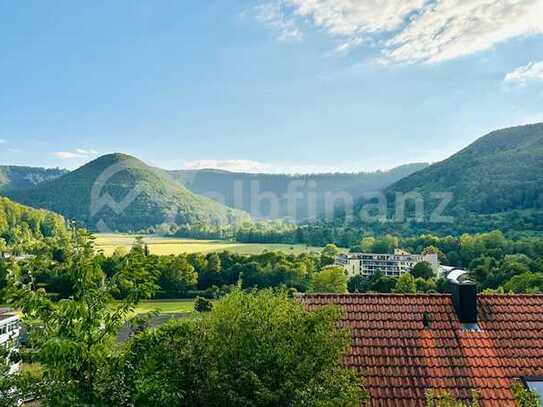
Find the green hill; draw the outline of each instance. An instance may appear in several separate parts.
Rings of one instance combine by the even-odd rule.
[[[20,166],[0,166],[0,191],[4,191],[28,189],[33,187],[41,183],[55,179],[67,173],[68,171],[60,169],[49,169]]]
[[[409,176],[388,187],[387,192],[400,192],[417,191],[427,196],[432,192],[451,192],[454,196],[450,209],[455,213],[472,212],[482,214],[490,214],[517,209],[541,208],[543,196],[543,124],[510,128],[493,132],[483,137],[448,159]]]
[[[463,231],[478,231],[496,228],[504,230],[543,230],[543,124],[534,124],[495,131],[479,139],[464,149],[444,161],[434,164],[395,183],[385,190],[390,208],[394,207],[396,193],[418,192],[424,197],[426,221],[419,225],[412,223],[411,227],[454,232]],[[450,193],[452,199],[443,214],[454,216],[454,224],[437,224],[430,221],[430,217],[440,200],[435,197],[435,193]]]
[[[122,154],[111,154],[99,158],[76,170],[51,181],[45,182],[27,190],[7,192],[6,194],[18,202],[34,207],[49,209],[79,222],[91,230],[132,231],[152,230],[157,227],[168,228],[199,223],[212,224],[225,224],[251,220],[245,213],[227,208],[207,198],[196,195],[180,185],[162,171],[148,166],[136,158]]]
[[[249,212],[255,217],[272,219],[292,217],[292,207],[289,212],[288,201],[286,197],[290,187],[297,193],[296,204],[295,221],[302,221],[313,215],[322,215],[326,209],[326,196],[345,194],[352,197],[355,202],[364,193],[369,192],[380,191],[400,179],[428,166],[425,162],[400,166],[388,171],[365,172],[349,174],[345,173],[294,175],[239,173],[217,170],[184,170],[167,172],[177,181],[195,193],[215,198],[219,197],[227,206],[237,208]],[[254,199],[256,195],[277,197],[279,205],[274,214],[268,200],[264,198],[259,202]],[[313,206],[316,213],[310,213]],[[338,200],[336,204],[340,204],[342,200]]]

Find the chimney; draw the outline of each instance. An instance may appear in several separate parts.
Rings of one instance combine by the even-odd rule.
[[[462,324],[477,324],[477,288],[475,283],[469,279],[468,272],[464,270],[454,269],[448,276],[449,285],[454,307],[457,315]]]

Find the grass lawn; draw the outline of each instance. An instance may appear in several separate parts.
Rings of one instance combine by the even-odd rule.
[[[148,235],[114,234],[96,234],[96,246],[99,250],[103,250],[106,255],[111,255],[117,247],[123,247],[128,250],[134,243],[137,236],[143,236],[145,242],[148,246],[151,254],[160,255],[174,255],[184,253],[204,253],[226,251],[249,255],[254,254],[260,254],[265,251],[281,251],[285,253],[298,255],[303,253],[320,251],[322,248],[300,245],[241,243],[223,241],[207,240],[199,240],[176,238],[172,238]]]
[[[139,314],[148,313],[153,311],[157,311],[162,314],[175,313],[189,313],[194,311],[194,304],[195,300],[191,299],[176,299],[172,300],[149,300],[141,302],[135,309],[135,314]],[[21,312],[17,310],[12,311],[20,317],[22,316]]]
[[[194,311],[194,300],[190,299],[182,299],[180,300],[151,300],[140,303],[137,307],[135,311],[136,314],[141,314],[150,312],[157,311],[162,314],[175,313],[188,313]]]

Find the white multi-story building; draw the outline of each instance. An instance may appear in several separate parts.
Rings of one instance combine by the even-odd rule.
[[[8,313],[2,313],[0,310],[0,346],[7,350],[9,354],[17,351],[19,344],[19,339],[21,331],[21,326],[19,318],[16,315]],[[19,363],[12,363],[10,367],[10,373],[17,371],[19,367]]]
[[[356,253],[342,254],[337,258],[336,263],[344,268],[349,278],[358,275],[368,277],[379,271],[383,272],[386,276],[397,277],[412,270],[417,263],[426,262],[430,264],[436,275],[439,273],[439,262],[437,254],[414,255],[401,250],[395,250],[394,254]]]

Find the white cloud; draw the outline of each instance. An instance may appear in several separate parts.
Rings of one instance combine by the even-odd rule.
[[[194,161],[188,161],[184,162],[182,168],[188,170],[215,169],[237,172],[268,172],[271,166],[260,162],[248,160],[196,160]]]
[[[401,26],[408,15],[424,6],[426,0],[285,0],[294,10],[297,15],[311,19],[315,25],[323,28],[331,34],[343,37],[351,37],[395,30]]]
[[[270,8],[274,5],[302,19],[310,22],[338,40],[338,50],[347,50],[368,39],[375,39],[383,55],[382,61],[395,62],[424,62],[429,63],[449,60],[489,49],[499,43],[517,37],[543,33],[543,0],[269,0]]]
[[[95,155],[99,153],[95,150],[91,149],[92,150],[87,150],[79,148],[74,151],[78,154],[87,156],[88,155]]]
[[[505,80],[507,82],[512,82],[525,83],[529,81],[535,80],[539,80],[543,81],[543,61],[537,63],[533,62],[526,65],[518,68],[511,72],[506,75]]]
[[[391,60],[414,62],[438,62],[472,54],[481,51],[486,50],[497,44],[512,38],[539,33],[543,33],[543,0],[440,0],[435,3],[426,7],[423,13],[408,24],[405,29],[388,41],[388,48],[385,52]]]
[[[4,139],[0,139],[0,144],[5,144],[7,141]]]
[[[51,153],[52,156],[56,158],[63,159],[67,159],[65,160],[71,159],[78,158],[82,157],[78,154],[73,152],[64,151],[60,151],[62,152],[55,152]]]
[[[257,20],[269,26],[278,32],[278,38],[281,40],[297,40],[303,38],[303,33],[298,27],[294,18],[285,14],[285,8],[282,2],[270,2],[261,4],[254,9]]]
[[[51,153],[51,157],[52,156],[59,159],[66,160],[86,158],[89,158],[98,154],[98,152],[94,150],[89,150],[78,148],[72,151],[63,151],[55,152]]]
[[[311,164],[307,163],[267,163],[249,160],[197,160],[183,162],[182,169],[189,170],[215,169],[233,172],[256,173],[285,174],[306,174],[329,173],[343,172],[348,173],[364,171],[373,171],[376,169],[350,164],[341,164],[332,166]]]

